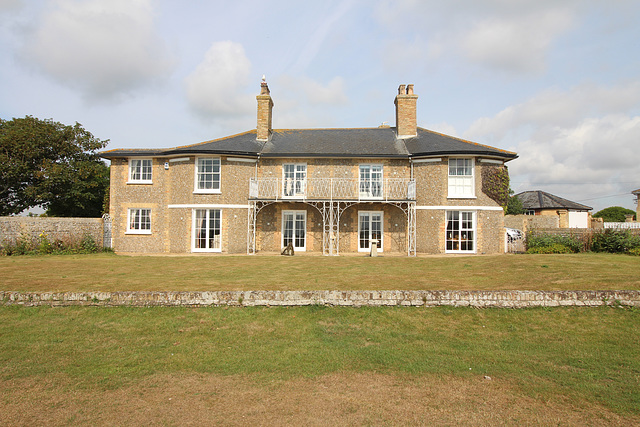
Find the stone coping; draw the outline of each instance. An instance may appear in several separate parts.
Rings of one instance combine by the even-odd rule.
[[[618,305],[640,307],[640,290],[572,291],[475,291],[453,290],[430,291],[424,290],[393,290],[369,291],[365,290],[265,291],[192,291],[188,292],[158,291],[92,292],[28,292],[0,291],[0,304],[7,305],[39,306],[43,305],[56,306],[102,306],[106,307],[121,306],[143,307],[154,306],[185,306],[194,307],[217,306],[303,306],[316,305],[362,307],[367,306],[404,306],[418,307],[451,306],[522,308],[534,307],[589,306]]]

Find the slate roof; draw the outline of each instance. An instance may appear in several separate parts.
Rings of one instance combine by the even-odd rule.
[[[592,210],[592,207],[568,200],[540,190],[534,191],[527,191],[519,193],[515,195],[522,203],[524,209],[564,209],[584,211]]]
[[[144,150],[118,149],[100,152],[101,157],[112,158],[140,156],[173,156],[189,154],[215,154],[272,157],[350,157],[403,158],[448,155],[464,155],[487,156],[508,160],[515,159],[518,154],[511,152],[472,142],[420,128],[418,128],[416,137],[401,140],[396,138],[396,127],[380,127],[376,128],[310,129],[296,129],[274,130],[268,143],[256,141],[256,130],[201,143],[168,149]]]

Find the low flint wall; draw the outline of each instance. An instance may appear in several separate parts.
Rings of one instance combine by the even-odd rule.
[[[0,304],[11,305],[37,306],[41,305],[62,306],[82,305],[87,306],[133,306],[137,307],[156,306],[301,306],[316,305],[361,307],[366,306],[455,306],[520,308],[539,307],[620,305],[640,307],[640,291],[632,290],[608,291],[415,291],[225,291],[181,292],[26,292],[0,291]]]
[[[56,217],[23,217],[15,216],[13,217],[0,217],[0,244],[9,242],[15,243],[17,239],[28,237],[28,238],[37,240],[41,234],[45,234],[51,243],[57,240],[67,242],[81,241],[83,237],[87,235],[91,236],[98,245],[103,241],[103,218],[78,218]]]

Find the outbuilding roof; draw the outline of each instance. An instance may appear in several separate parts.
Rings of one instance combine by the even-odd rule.
[[[167,149],[140,150],[130,149],[118,149],[100,152],[101,157],[110,158],[153,156],[164,156],[169,157],[190,154],[206,154],[275,157],[325,157],[360,158],[366,157],[389,158],[403,158],[454,155],[466,155],[494,157],[507,161],[517,158],[516,153],[468,141],[417,127],[417,136],[405,139],[397,139],[395,126],[374,128],[311,129],[293,129],[273,130],[269,142],[256,141],[256,129],[235,135],[196,144]]]
[[[592,207],[568,200],[540,190],[534,191],[527,191],[516,194],[515,196],[522,202],[523,208],[528,209],[564,209],[582,211],[592,210]]]

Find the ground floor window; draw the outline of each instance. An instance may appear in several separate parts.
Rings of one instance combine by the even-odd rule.
[[[474,212],[470,211],[447,211],[446,238],[446,252],[475,252],[475,223]]]
[[[221,252],[221,210],[217,209],[195,209],[193,212],[193,229],[192,250],[195,252]]]
[[[137,208],[135,209],[128,209],[127,233],[134,234],[151,234],[151,209],[143,209]]]
[[[371,240],[376,239],[379,250],[382,250],[383,246],[383,212],[362,211],[358,213],[358,251],[369,251],[371,247]]]
[[[291,243],[294,249],[304,251],[306,250],[306,211],[283,211],[282,234],[283,237],[282,246],[286,247]]]

